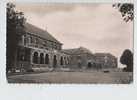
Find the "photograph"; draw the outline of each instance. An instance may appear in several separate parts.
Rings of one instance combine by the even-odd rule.
[[[45,2],[37,3],[33,2],[29,3],[25,2],[7,2],[6,5],[6,68],[5,70],[7,83],[10,84],[16,83],[51,84],[134,84],[133,71],[134,67],[133,65],[134,45],[134,4],[132,3],[51,3]]]

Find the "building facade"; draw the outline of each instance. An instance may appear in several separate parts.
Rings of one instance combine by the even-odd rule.
[[[95,54],[95,59],[96,65],[97,63],[99,67],[100,66],[102,68],[116,68],[117,66],[117,58],[111,54],[109,53],[95,53],[94,56]]]
[[[13,70],[25,71],[34,70],[43,70],[47,68],[51,68],[58,69],[56,68],[83,69],[93,69],[112,68],[116,68],[117,66],[117,58],[110,54],[105,54],[97,53],[99,54],[94,54],[89,50],[83,47],[73,49],[69,49],[63,50],[62,47],[63,44],[57,40],[52,36],[48,32],[28,23],[26,23],[25,26],[25,34],[22,35],[18,44],[17,53],[17,60],[15,61],[16,65],[15,63],[16,66],[13,67]]]
[[[40,69],[48,67],[58,68],[59,67],[66,67],[68,64],[69,59],[69,55],[66,54],[61,51],[62,47],[62,43],[61,43],[52,36],[46,31],[38,28],[32,25],[27,23],[25,26],[25,34],[23,34],[20,38],[19,45],[18,43],[17,58],[17,62],[16,69],[23,70],[35,69],[39,68]]]
[[[117,58],[111,54],[109,53],[96,53],[94,54],[87,49],[83,47],[79,47],[79,48],[72,49],[68,49],[64,50],[65,53],[69,55],[70,55],[71,60],[69,65],[71,65],[69,66],[75,68],[90,69],[96,69],[94,70],[102,69],[117,68]]]

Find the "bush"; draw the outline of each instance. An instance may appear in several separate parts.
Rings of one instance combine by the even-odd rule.
[[[127,67],[122,70],[124,71],[133,72],[133,55],[131,51],[127,49],[123,52],[123,53],[120,59],[120,61],[121,63],[126,65]]]
[[[32,69],[27,69],[27,72],[34,72],[34,70]]]

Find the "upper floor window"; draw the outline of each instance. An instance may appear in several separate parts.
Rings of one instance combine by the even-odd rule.
[[[33,43],[33,38],[34,37],[30,36],[30,40],[32,41],[29,42]]]
[[[43,41],[43,46],[47,46],[47,41]]]
[[[38,44],[38,38],[35,38],[35,43]]]
[[[24,45],[26,45],[27,41],[27,39],[25,35],[24,36]]]
[[[31,37],[28,37],[28,43],[31,44]]]

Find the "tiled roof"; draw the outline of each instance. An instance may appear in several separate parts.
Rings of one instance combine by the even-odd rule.
[[[61,43],[56,39],[48,32],[45,30],[39,28],[29,23],[26,23],[25,26],[25,31],[32,34],[36,35],[40,37],[48,40],[51,41],[61,44],[63,43]]]
[[[93,53],[89,50],[83,47],[78,47],[80,48],[68,49],[64,49],[63,52],[69,54],[74,55],[86,53],[91,54]]]

